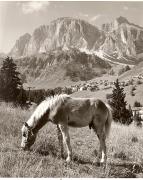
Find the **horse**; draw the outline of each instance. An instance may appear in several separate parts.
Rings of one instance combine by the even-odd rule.
[[[67,151],[67,155],[66,162],[69,163],[72,158],[72,149],[70,144],[69,127],[80,128],[88,126],[94,130],[98,137],[100,144],[99,152],[98,155],[98,159],[99,163],[105,163],[107,158],[106,151],[106,145],[105,140],[109,133],[111,125],[112,119],[112,112],[110,106],[99,99],[91,98],[75,98],[70,96],[66,94],[59,94],[61,95],[56,95],[49,97],[39,104],[36,109],[27,122],[24,122],[22,129],[22,135],[21,148],[24,150],[28,150],[34,144],[38,132],[46,123],[51,122],[57,126],[58,132],[58,137],[61,144],[62,142],[61,153],[63,153],[63,143],[65,143]]]

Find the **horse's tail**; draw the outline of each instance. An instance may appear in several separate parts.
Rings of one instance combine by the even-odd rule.
[[[111,108],[107,103],[106,106],[108,110],[108,115],[107,119],[105,123],[105,132],[107,138],[108,136],[110,131],[112,120],[113,119],[112,116],[112,109]]]

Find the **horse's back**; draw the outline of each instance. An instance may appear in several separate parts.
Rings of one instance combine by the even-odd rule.
[[[100,115],[102,119],[102,117],[107,110],[107,108],[105,104],[100,100],[93,98],[77,98],[67,97],[61,106],[59,107],[57,112],[53,118],[55,123],[67,123],[68,121],[68,125],[75,127],[84,127],[89,125],[93,120],[93,119],[98,117],[98,120]]]
[[[101,100],[100,99],[96,99],[95,101],[94,99],[95,104],[95,108],[103,112],[104,113],[105,112],[106,113],[108,109],[108,108],[105,103]]]
[[[81,127],[88,126],[90,121],[91,121],[93,113],[93,110],[89,99],[77,98],[70,98],[66,101],[65,106],[66,112],[68,116],[68,124],[71,126],[77,127]]]
[[[105,111],[105,114],[108,110],[108,107],[106,105],[102,100],[93,98],[69,98],[67,102],[66,101],[66,106],[70,113],[71,112],[77,112],[83,114],[88,111],[90,111],[91,114],[91,111],[95,111],[93,112],[98,111],[104,113]]]
[[[103,112],[107,110],[108,108],[104,102],[102,100],[94,98],[73,98],[69,99],[69,102],[75,106],[79,106],[80,108],[80,106],[86,108],[95,106],[94,107],[94,108],[102,110]]]
[[[82,98],[84,99],[78,98],[74,98],[76,99],[72,99],[72,104],[73,102],[74,106],[72,106],[70,113],[73,116],[71,117],[77,120],[75,121],[81,122],[82,120],[83,125],[90,125],[93,121],[94,120],[96,125],[103,124],[104,124],[107,118],[108,114],[108,108],[104,102],[102,100],[94,98]]]

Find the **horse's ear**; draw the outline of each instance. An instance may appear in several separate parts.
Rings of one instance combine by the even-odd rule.
[[[29,124],[28,126],[27,122],[24,122],[25,127],[29,128]]]

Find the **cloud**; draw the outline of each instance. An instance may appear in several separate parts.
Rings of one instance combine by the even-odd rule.
[[[90,22],[94,22],[95,21],[104,15],[99,14],[95,16],[94,15],[91,19],[90,17]]]
[[[124,6],[123,8],[126,12],[129,8],[127,6]]]
[[[25,14],[29,14],[34,12],[38,12],[42,10],[46,9],[46,6],[47,8],[50,4],[50,2],[48,1],[42,1],[44,2],[40,1],[42,2],[38,1],[31,1],[27,2],[21,2],[17,4],[21,7],[23,13]]]
[[[79,12],[79,16],[85,17],[89,17],[89,15],[88,14],[80,13]]]
[[[54,8],[62,8],[65,7],[61,4],[54,4]]]

